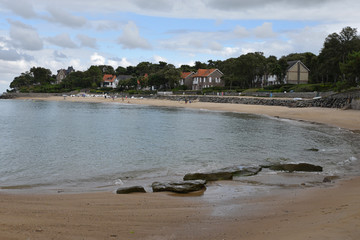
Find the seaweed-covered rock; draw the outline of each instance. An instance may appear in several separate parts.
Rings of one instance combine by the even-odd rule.
[[[325,183],[329,182],[333,182],[333,181],[338,179],[341,177],[337,176],[326,176],[325,178],[324,176],[323,182]]]
[[[228,180],[232,180],[234,175],[235,176],[248,176],[255,175],[259,172],[261,171],[261,167],[251,167],[236,166],[232,167],[229,167],[213,171],[200,173],[190,173],[185,175],[183,179],[186,180],[195,180],[199,179],[209,181]]]
[[[324,169],[320,166],[315,165],[306,163],[301,163],[297,164],[279,164],[267,166],[263,166],[261,167],[272,169],[270,170],[279,171],[283,171],[292,172],[296,171],[313,172],[322,172],[323,170]]]
[[[118,194],[122,194],[137,193],[146,193],[145,189],[141,186],[134,186],[130,187],[124,187],[117,189],[116,193]]]
[[[196,180],[192,181],[188,181],[168,182],[164,183],[158,182],[154,182],[152,185],[153,192],[161,192],[166,191],[178,193],[187,193],[201,190],[206,189],[206,181],[202,180]]]

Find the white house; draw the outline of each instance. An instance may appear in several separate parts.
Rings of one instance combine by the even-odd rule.
[[[119,81],[116,77],[115,75],[107,74],[106,74],[103,76],[103,80],[101,84],[101,87],[116,88],[118,85]]]

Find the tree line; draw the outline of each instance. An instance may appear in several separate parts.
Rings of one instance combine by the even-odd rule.
[[[182,72],[196,71],[201,68],[203,69],[216,68],[224,73],[223,79],[227,89],[245,89],[257,87],[256,78],[268,75],[275,75],[278,80],[278,84],[283,84],[283,80],[288,66],[287,61],[300,60],[310,69],[309,78],[310,83],[334,84],[346,88],[358,85],[360,73],[360,37],[357,32],[357,28],[345,27],[338,33],[332,33],[326,37],[319,55],[308,52],[302,53],[292,53],[279,59],[275,56],[265,57],[262,52],[257,52],[245,54],[235,58],[230,58],[223,61],[219,60],[209,60],[205,63],[199,61],[195,62],[194,66],[184,65],[177,68],[172,64],[164,62],[154,63],[146,62],[142,62],[135,66],[122,67],[120,66],[115,69],[111,66],[106,65],[92,66],[85,71],[77,71],[70,74],[60,83],[56,84],[56,76],[52,74],[50,70],[40,67],[33,67],[28,71],[14,78],[9,88],[26,91],[61,92],[71,91],[75,89],[90,88],[94,89],[99,88],[104,74],[121,75],[128,75],[133,76],[119,82],[118,90],[133,89],[155,86],[157,89],[161,88],[172,89],[179,86],[180,77]],[[180,87],[186,90],[185,86]]]

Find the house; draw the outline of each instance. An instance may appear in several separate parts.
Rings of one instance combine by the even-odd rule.
[[[309,80],[309,74],[310,70],[299,60],[295,60],[297,61],[289,61],[288,63],[288,67],[286,71],[286,74],[284,82],[288,84],[307,84]]]
[[[288,64],[288,68],[287,66],[285,77],[283,78],[281,82],[276,75],[269,74],[265,74],[262,76],[256,76],[254,80],[254,83],[256,87],[264,87],[272,85],[279,84],[283,82],[287,84],[307,84],[309,79],[309,74],[310,70],[299,60],[295,60],[297,61],[291,61],[287,62]]]
[[[262,76],[256,76],[254,80],[254,85],[257,87],[263,87],[268,86],[275,85],[279,83],[278,79],[276,75],[268,74],[266,74]]]
[[[220,70],[216,69],[198,69],[196,73],[192,76],[193,81],[192,82],[192,90],[200,90],[204,88],[215,87],[215,86],[224,87],[225,85],[224,81],[220,78],[224,75],[223,74]]]
[[[192,72],[182,72],[181,74],[181,78],[179,82],[180,85],[184,85],[187,86],[188,89],[192,89],[193,75],[196,73]]]
[[[65,69],[61,69],[56,72],[58,72],[56,78],[56,82],[54,83],[58,84],[62,82],[62,80],[66,78],[70,73],[75,72],[74,68],[71,65],[67,70]]]
[[[116,88],[119,82],[119,81],[116,77],[115,75],[107,74],[106,73],[103,77],[103,81],[101,83],[101,87]]]

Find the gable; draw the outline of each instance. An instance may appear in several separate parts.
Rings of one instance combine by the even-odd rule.
[[[185,79],[185,78],[189,77],[189,76],[194,74],[194,72],[182,72],[181,75],[181,79]]]
[[[300,71],[303,72],[307,71],[310,72],[310,70],[299,60],[295,60],[297,61],[290,61],[288,62],[288,66],[287,71],[298,71],[297,65],[299,62],[300,66]]]
[[[222,77],[223,73],[220,70],[216,69],[198,69],[198,70],[194,76],[195,77],[207,77],[215,73],[217,73],[221,75]]]
[[[116,78],[116,76],[109,74],[105,74],[103,77],[103,82],[114,82]]]

